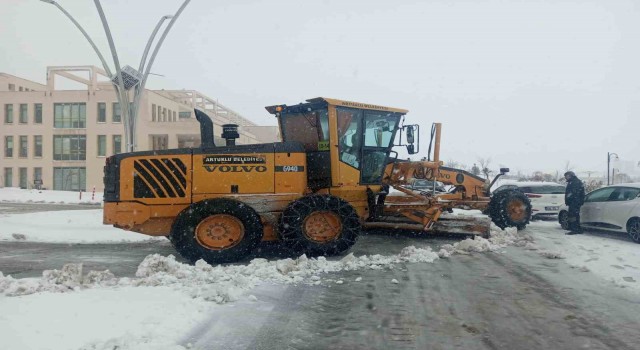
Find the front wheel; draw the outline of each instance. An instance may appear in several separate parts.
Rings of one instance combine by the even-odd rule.
[[[489,206],[489,214],[493,222],[502,229],[509,227],[516,227],[520,230],[525,228],[528,223],[531,216],[532,210],[531,204],[529,198],[523,193],[517,190],[505,190],[499,192],[492,197]]]
[[[279,230],[283,242],[294,249],[301,250],[306,254],[312,256],[326,256],[339,254],[347,250],[354,245],[361,231],[361,223],[356,211],[348,202],[335,196],[327,195],[309,195],[292,202],[284,211],[282,215]]]
[[[562,229],[567,230],[569,230],[569,217],[568,212],[563,210],[563,211],[560,212],[558,216],[558,220],[560,224]]]
[[[640,243],[640,219],[638,218],[632,218],[627,224],[627,231],[632,240],[637,243]]]
[[[202,259],[211,264],[234,262],[246,257],[262,240],[263,232],[263,226],[259,215],[249,206],[239,201],[222,198],[218,198],[195,203],[180,213],[173,225],[169,238],[175,249],[186,259],[192,262]]]

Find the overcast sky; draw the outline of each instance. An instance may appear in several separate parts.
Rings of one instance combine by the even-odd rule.
[[[501,165],[525,171],[564,169],[567,160],[576,170],[605,172],[607,151],[618,153],[622,160],[640,162],[640,0],[460,1],[310,1],[192,0],[170,33],[151,71],[165,76],[149,78],[148,88],[196,89],[261,124],[275,125],[275,119],[265,111],[263,106],[282,103],[295,104],[318,95],[409,109],[407,120],[423,125],[422,148],[426,151],[428,131],[432,122],[443,122],[442,158],[472,164],[480,157],[490,157],[495,168]],[[0,71],[44,82],[46,65],[101,64],[80,33],[54,6],[35,0],[2,0]],[[123,64],[137,65],[147,39],[160,16],[176,12],[183,0],[102,0]],[[106,56],[111,56],[93,1],[58,0],[91,34]]]

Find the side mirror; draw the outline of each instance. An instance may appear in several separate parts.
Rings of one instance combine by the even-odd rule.
[[[500,168],[500,172],[501,174],[505,174],[509,172],[511,170],[508,168]]]
[[[414,144],[415,140],[414,139],[414,131],[413,126],[408,126],[406,130],[406,135],[407,143],[410,144]]]
[[[406,127],[406,132],[407,152],[410,154],[415,154],[419,152],[419,149],[416,149],[415,144],[416,133],[418,129],[418,125],[409,125],[404,127],[405,129]]]

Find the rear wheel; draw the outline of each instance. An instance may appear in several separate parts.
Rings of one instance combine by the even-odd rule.
[[[562,229],[567,230],[569,230],[569,223],[568,212],[563,210],[559,213],[558,218],[560,224]]]
[[[291,203],[282,214],[280,225],[280,235],[285,244],[310,256],[326,255],[326,256],[339,254],[349,249],[356,242],[361,230],[360,220],[354,208],[347,202],[337,197],[329,195],[311,195],[299,199]]]
[[[260,217],[250,206],[235,200],[220,198],[195,203],[179,214],[173,225],[169,239],[177,251],[186,259],[192,262],[202,259],[211,264],[233,262],[241,259],[248,255],[262,240],[263,228]]]
[[[640,243],[640,219],[638,218],[631,218],[627,224],[627,231],[632,240],[637,243]]]
[[[489,214],[493,222],[499,227],[503,229],[507,227],[517,227],[518,230],[524,229],[529,222],[532,210],[529,198],[522,192],[515,190],[505,190],[499,192],[492,197],[489,206]]]

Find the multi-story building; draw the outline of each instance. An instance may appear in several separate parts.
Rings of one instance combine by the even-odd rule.
[[[92,66],[47,67],[47,84],[42,84],[0,72],[0,148],[0,187],[12,187],[31,188],[38,185],[44,188],[58,190],[91,190],[95,185],[96,191],[102,191],[102,170],[106,157],[125,151],[124,130],[119,106],[111,82],[99,78],[107,76],[102,69]],[[200,145],[199,125],[192,109],[197,108],[207,113],[214,120],[215,144],[225,144],[218,136],[222,133],[222,124],[236,124],[240,125],[238,144],[246,144],[275,141],[277,137],[277,127],[257,125],[214,100],[194,90],[146,90],[142,93],[136,131],[136,150],[154,150],[183,147],[196,147]],[[56,80],[60,76],[87,86],[82,90],[72,90],[56,89]]]

